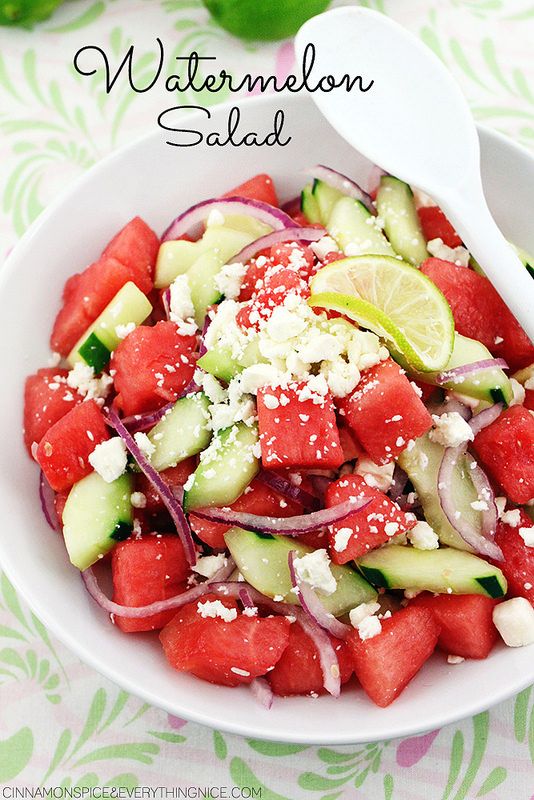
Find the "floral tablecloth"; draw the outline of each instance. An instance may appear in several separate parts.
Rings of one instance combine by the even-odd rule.
[[[512,700],[464,722],[411,739],[333,749],[262,742],[223,734],[170,716],[125,693],[78,661],[62,644],[51,637],[3,576],[0,585],[0,781],[6,798],[8,787],[120,787],[122,792],[160,787],[158,797],[260,797],[264,800],[360,798],[370,800],[459,800],[478,797],[534,799],[534,696],[529,688]],[[288,73],[293,64],[291,43],[261,45],[240,43],[213,25],[199,0],[70,0],[47,22],[32,31],[0,30],[0,257],[5,255],[30,223],[56,195],[105,154],[151,128],[163,106],[157,92],[136,94],[125,88],[107,97],[99,80],[82,79],[72,68],[73,53],[84,44],[99,44],[117,58],[134,41],[138,50],[137,79],[141,85],[155,62],[157,35],[176,56],[194,51],[217,56],[219,65],[236,74]],[[368,0],[361,2],[396,18],[419,35],[446,63],[461,83],[477,118],[534,148],[534,0]]]

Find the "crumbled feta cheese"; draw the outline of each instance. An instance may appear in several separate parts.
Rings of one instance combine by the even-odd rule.
[[[143,492],[137,491],[131,494],[130,499],[131,505],[135,508],[142,509],[140,508],[145,508],[147,504],[147,500],[146,496]]]
[[[318,549],[299,558],[294,558],[294,568],[298,578],[323,594],[330,595],[336,590],[337,584],[330,568],[330,561],[326,549]]]
[[[206,221],[206,227],[221,226],[225,225],[225,217],[218,208],[214,208],[210,211]]]
[[[148,461],[157,448],[150,440],[146,433],[142,432],[136,432],[134,436],[135,441],[142,454]]]
[[[519,534],[527,547],[534,547],[534,526],[530,527],[519,527]]]
[[[472,441],[474,437],[473,431],[469,425],[458,412],[447,412],[440,416],[432,415],[434,426],[430,432],[429,437],[432,441],[445,447],[456,447],[467,441]]]
[[[488,511],[489,507],[487,502],[484,500],[477,500],[470,503],[471,508],[476,511]]]
[[[531,391],[534,390],[534,376],[531,376],[526,380],[524,384],[524,388]]]
[[[276,306],[266,324],[266,327],[269,337],[276,342],[284,342],[301,334],[306,329],[307,325],[306,320],[302,318],[299,314],[292,311],[283,306]]]
[[[521,514],[519,509],[513,509],[505,512],[501,515],[501,521],[505,524],[511,527],[519,527],[521,520]]]
[[[106,397],[113,382],[112,378],[104,372],[100,378],[96,378],[92,367],[80,361],[75,364],[68,374],[66,379],[67,385],[71,388],[76,390],[87,399],[103,400]]]
[[[524,403],[526,395],[525,389],[515,378],[510,378],[510,382],[512,390],[512,398],[508,406],[518,405],[522,405]]]
[[[190,474],[183,487],[184,491],[188,491],[191,489],[195,482],[195,476],[194,472]]]
[[[230,670],[231,671],[237,675],[245,677],[249,677],[251,673],[249,671],[236,667],[231,667]]]
[[[90,464],[95,470],[107,483],[111,483],[118,478],[125,472],[127,464],[127,451],[124,442],[118,437],[114,437],[97,445],[88,458]]]
[[[355,628],[367,617],[376,614],[380,609],[380,605],[376,602],[371,602],[367,603],[363,603],[349,611],[349,617],[351,625]]]
[[[468,250],[461,246],[454,248],[445,245],[441,238],[437,238],[427,242],[427,249],[434,257],[451,262],[459,266],[467,267],[469,265],[470,255]]]
[[[120,324],[115,327],[115,331],[116,335],[119,339],[123,339],[127,337],[131,333],[135,330],[136,326],[134,322],[130,322],[125,324]]]
[[[371,615],[366,617],[356,626],[361,640],[363,641],[374,637],[381,633],[382,627],[380,619],[377,616]]]
[[[494,501],[499,519],[501,519],[505,511],[507,501],[507,497],[497,496]]]
[[[196,563],[192,568],[193,571],[209,579],[213,577],[216,573],[226,565],[227,560],[223,553],[216,555],[211,555],[199,558],[198,558]]]
[[[194,321],[195,311],[191,296],[191,292],[187,274],[177,275],[170,287],[170,320],[177,324],[179,332],[184,335],[194,335],[199,328]]]
[[[227,622],[231,622],[237,618],[237,610],[234,608],[229,608],[224,605],[220,599],[210,601],[199,601],[197,605],[197,613],[204,618],[219,618]]]
[[[215,377],[208,373],[202,375],[200,383],[204,392],[212,404],[223,403],[227,397],[227,393],[226,391]]]
[[[522,597],[516,597],[496,605],[493,611],[493,621],[506,645],[510,647],[519,647],[534,643],[534,609],[528,600]]]
[[[414,527],[407,533],[407,537],[415,549],[424,550],[431,550],[439,548],[439,539],[437,535],[430,525],[425,521],[418,521]]]
[[[48,366],[51,367],[57,367],[61,362],[62,358],[60,353],[53,351],[50,356],[48,360]]]
[[[386,493],[393,481],[393,474],[395,467],[395,461],[385,465],[379,465],[367,457],[361,457],[358,460],[354,473],[363,477],[366,484],[371,487],[376,488]]]
[[[235,262],[223,266],[215,278],[215,283],[217,288],[226,298],[233,299],[237,299],[240,293],[242,284],[247,268],[243,263]]]
[[[272,364],[261,363],[245,368],[238,377],[239,384],[243,393],[257,394],[258,390],[267,386],[271,387],[275,387],[286,381],[287,377]]]
[[[334,536],[334,549],[338,552],[343,552],[346,548],[353,532],[351,528],[343,527],[336,532]]]
[[[465,661],[465,658],[461,656],[453,655],[448,655],[447,658],[447,662],[452,665],[455,665],[461,663]]]
[[[326,235],[317,241],[310,244],[310,247],[319,260],[323,261],[328,254],[332,252],[339,252],[339,249],[335,241],[330,236]]]
[[[243,615],[250,617],[254,617],[258,615],[258,608],[254,606],[247,606],[243,608]]]

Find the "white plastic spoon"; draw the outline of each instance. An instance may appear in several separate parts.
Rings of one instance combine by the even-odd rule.
[[[385,15],[367,9],[352,6],[335,9],[312,18],[301,27],[295,39],[297,55],[301,60],[307,43],[313,43],[316,48],[315,75],[332,75],[338,79],[345,74],[363,76],[363,85],[375,81],[368,91],[336,89],[330,92],[317,91],[311,95],[318,108],[339,134],[357,150],[386,171],[429,194],[441,206],[470,251],[481,265],[489,279],[534,342],[534,282],[497,226],[487,206],[481,183],[479,143],[475,125],[467,103],[456,82],[435,54],[412,34]]]

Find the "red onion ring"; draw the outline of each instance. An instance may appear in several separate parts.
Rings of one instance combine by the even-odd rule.
[[[184,551],[189,564],[194,565],[197,559],[196,549],[188,522],[182,507],[169,486],[157,471],[151,465],[139,448],[133,437],[121,421],[114,409],[110,408],[108,412],[108,421],[123,441],[140,468],[157,491],[170,514],[184,547]]]
[[[259,473],[258,477],[263,483],[281,495],[289,499],[301,503],[304,509],[317,510],[320,506],[319,499],[314,495],[302,489],[275,471],[263,470]]]
[[[232,257],[232,261],[245,264],[259,252],[264,249],[280,243],[295,241],[316,242],[328,233],[324,228],[306,227],[293,226],[295,227],[274,231],[259,238],[250,244],[244,247],[236,256]]]
[[[441,416],[446,413],[458,413],[465,421],[469,421],[472,416],[472,410],[466,405],[456,398],[448,396],[444,401],[437,404],[433,403],[428,406],[428,410],[431,415]]]
[[[243,528],[262,533],[271,533],[295,536],[316,530],[342,520],[346,517],[367,507],[371,501],[364,498],[359,502],[352,498],[335,506],[310,513],[286,518],[267,516],[263,516],[221,508],[203,508],[194,510],[194,515],[205,519]]]
[[[496,368],[503,369],[509,369],[507,362],[501,358],[495,358],[491,359],[487,359],[456,367],[442,372],[437,375],[436,380],[438,385],[449,383],[461,384],[463,377],[474,372],[484,371],[483,370]]]
[[[245,608],[254,608],[255,606],[249,591],[247,587],[243,585],[243,587],[239,592],[239,598]]]
[[[163,307],[167,320],[170,320],[170,316],[171,312],[170,307],[170,289],[168,286],[162,293],[161,298]]]
[[[492,539],[495,535],[497,526],[498,516],[497,508],[495,504],[495,497],[494,492],[486,474],[472,456],[466,452],[466,459],[468,463],[470,471],[470,476],[479,498],[487,503],[488,509],[481,512],[482,522],[482,534],[485,538]]]
[[[502,403],[498,403],[482,411],[478,414],[472,417],[469,423],[475,437],[482,429],[487,427],[495,421],[499,417],[503,410],[504,406]]]
[[[323,676],[323,685],[326,691],[335,697],[339,696],[341,691],[341,687],[339,663],[335,650],[326,631],[316,624],[305,614],[301,614],[297,616],[299,623],[314,644],[317,650]]]
[[[295,558],[297,557],[296,551],[293,550],[288,553],[288,562],[291,581],[293,586],[297,591],[297,596],[304,611],[315,623],[332,635],[340,639],[345,639],[352,628],[336,619],[331,613],[327,612],[313,588],[301,580],[298,575],[294,565]]]
[[[309,175],[315,179],[322,181],[343,194],[363,203],[371,213],[376,214],[371,197],[354,181],[343,174],[329,167],[320,164],[305,170],[305,174]]]
[[[268,710],[272,707],[274,695],[268,682],[265,678],[259,677],[253,680],[250,684],[250,690],[259,703]]]
[[[405,487],[409,480],[408,476],[397,463],[394,469],[392,483],[387,493],[390,498],[393,502],[397,502],[403,496]]]
[[[187,210],[176,217],[163,234],[161,241],[175,240],[197,228],[206,220],[212,210],[218,210],[223,216],[232,215],[245,215],[256,219],[270,226],[275,230],[296,227],[293,219],[283,211],[261,201],[244,198],[237,196],[221,199],[216,198],[203,201],[192,206]]]
[[[132,433],[145,431],[153,427],[174,407],[176,400],[165,405],[161,408],[155,411],[149,412],[143,414],[133,415],[123,418],[122,421],[123,425]]]
[[[207,352],[208,348],[205,344],[205,338],[212,321],[210,318],[209,313],[205,319],[200,336],[199,343],[199,358],[203,356]]]
[[[42,510],[45,518],[49,526],[56,532],[61,532],[61,527],[58,515],[55,506],[55,494],[45,477],[43,472],[40,470],[39,489],[39,494]]]

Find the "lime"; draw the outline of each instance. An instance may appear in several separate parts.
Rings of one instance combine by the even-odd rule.
[[[218,24],[237,37],[252,40],[275,40],[287,38],[293,36],[305,21],[325,10],[331,0],[271,0],[203,0],[204,4]]]
[[[18,25],[22,27],[29,27],[34,23],[44,20],[50,16],[57,6],[61,4],[64,0],[0,0],[0,25]]]
[[[337,261],[321,269],[313,279],[311,285],[310,305],[339,311],[384,339],[405,365],[423,372],[439,371],[445,368],[449,361],[454,343],[454,322],[450,308],[444,296],[432,282],[416,268],[394,257],[379,255],[362,255]]]

